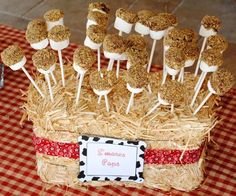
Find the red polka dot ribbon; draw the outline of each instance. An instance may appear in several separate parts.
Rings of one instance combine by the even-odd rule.
[[[155,149],[146,149],[145,152],[145,164],[162,164],[160,165],[169,164],[189,164],[197,162],[200,158],[203,148],[203,146],[199,147],[201,148],[190,150],[186,150],[183,154],[183,150],[177,150]],[[57,142],[49,140],[44,138],[38,137],[34,135],[33,140],[35,147],[36,152],[39,153],[48,155],[53,156],[65,157],[73,159],[78,159],[79,157],[79,144],[77,143],[71,143]],[[181,157],[182,154],[182,159]]]

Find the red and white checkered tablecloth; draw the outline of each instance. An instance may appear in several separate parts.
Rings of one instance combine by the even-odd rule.
[[[78,195],[85,196],[94,195],[92,196],[119,195],[131,196],[144,195],[146,196],[153,195],[236,195],[236,89],[233,89],[222,98],[222,110],[218,113],[223,120],[221,125],[217,125],[213,131],[212,138],[215,143],[211,142],[208,151],[206,171],[206,179],[202,185],[197,189],[189,193],[173,190],[170,192],[166,192],[144,188],[140,189],[120,187],[115,187],[107,186],[98,188],[90,187],[78,190],[71,188],[45,185],[36,174],[36,167],[35,152],[32,140],[32,122],[25,122],[21,127],[19,123],[23,112],[20,108],[23,102],[21,95],[20,89],[25,90],[29,84],[29,80],[25,76],[22,71],[13,71],[6,67],[5,74],[5,85],[3,89],[0,89],[0,184],[0,195],[39,195],[43,193],[46,195]],[[9,45],[17,42],[24,50],[28,59],[26,67],[32,75],[33,69],[31,58],[33,51],[25,40],[23,31],[0,25],[0,52]],[[63,51],[63,57],[67,56],[71,59],[73,50],[78,46],[71,44],[68,48]]]

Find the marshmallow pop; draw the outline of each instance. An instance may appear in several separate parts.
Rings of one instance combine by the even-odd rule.
[[[150,32],[148,21],[149,18],[156,15],[155,14],[153,11],[147,10],[140,10],[137,14],[138,18],[137,22],[135,24],[135,28],[134,28],[136,32],[140,34],[141,36],[148,35]]]
[[[108,14],[102,13],[99,11],[89,11],[88,16],[87,14],[87,19],[88,19],[86,24],[86,28],[90,28],[88,27],[92,25],[97,25],[105,27],[103,28],[106,29],[108,25]]]
[[[110,108],[108,100],[108,95],[111,91],[113,87],[113,86],[116,82],[116,80],[115,73],[112,71],[108,71],[102,68],[100,72],[96,71],[93,71],[90,75],[90,80],[89,80],[91,88],[93,89],[94,93],[98,95],[99,96],[98,103],[99,105],[102,97],[103,95],[105,99],[106,108],[106,111],[109,112]]]
[[[102,2],[92,2],[94,3],[90,3],[88,9],[90,11],[96,12],[95,11],[105,14],[109,14],[110,10],[106,3]]]
[[[85,73],[89,70],[96,61],[96,56],[93,51],[93,50],[86,46],[81,46],[81,47],[75,50],[73,57],[73,67],[80,77],[78,87],[76,98],[76,103],[77,105],[79,101],[82,84]]]
[[[200,90],[205,78],[207,74],[208,73],[217,71],[217,70],[223,63],[223,57],[220,51],[218,50],[212,49],[208,49],[204,51],[201,56],[201,61],[200,68],[202,72],[196,85],[194,91],[195,89],[195,93],[193,97],[192,101],[190,105],[192,107]]]
[[[128,34],[131,32],[133,24],[137,21],[137,15],[133,12],[132,11],[121,8],[119,8],[116,12],[116,17],[115,21],[114,26],[118,31],[119,29],[119,34],[121,37],[122,33],[123,32],[124,32]]]
[[[167,30],[169,26],[169,22],[168,22],[167,18],[159,14],[158,15],[151,17],[148,19],[150,30],[150,36],[153,40],[153,42],[150,57],[149,62],[147,68],[147,70],[148,74],[150,72],[153,56],[155,51],[156,43],[157,40],[161,40],[164,36],[165,35]]]
[[[162,85],[158,93],[157,102],[149,111],[147,114],[148,115],[152,113],[161,105],[170,105],[171,107],[171,113],[175,112],[174,111],[174,107],[175,105],[179,105],[185,101],[185,94],[186,90],[183,85],[177,81],[172,80],[168,80],[164,85]]]
[[[207,49],[214,49],[219,50],[222,54],[228,47],[228,43],[226,39],[221,35],[217,34],[218,35],[213,35],[207,38]]]
[[[46,22],[47,26],[47,30],[49,31],[55,26],[60,25],[64,25],[64,12],[62,10],[58,9],[53,9],[48,11],[44,14],[44,18]]]
[[[27,27],[26,34],[26,39],[30,44],[32,48],[36,50],[40,50],[47,47],[48,45],[47,30],[46,23],[40,19],[36,19],[32,21],[31,21]]]
[[[109,71],[112,70],[113,66],[115,60],[120,60],[123,58],[124,58],[126,47],[126,43],[124,38],[118,35],[114,34],[108,34],[107,36],[106,34],[103,44],[104,55],[105,57],[110,59],[107,70]],[[119,70],[119,68],[117,65],[117,70]]]
[[[86,37],[84,43],[84,45],[89,47],[90,48],[94,50],[97,50],[97,57],[98,71],[100,71],[101,67],[101,54],[100,49],[103,42],[106,34],[106,30],[101,26],[95,25],[90,25],[86,32]]]
[[[53,94],[53,93],[49,76],[50,72],[51,74],[55,69],[55,65],[57,61],[57,58],[55,52],[52,50],[47,48],[37,51],[32,57],[33,63],[35,67],[36,67],[39,72],[45,75],[45,79],[48,85],[49,93],[50,93],[50,97],[52,102],[54,101]]]
[[[16,70],[22,69],[23,71],[31,82],[36,89],[43,98],[44,98],[44,95],[38,86],[32,78],[28,72],[24,67],[24,66],[26,63],[26,58],[21,48],[17,45],[12,45],[8,47],[1,53],[1,58],[2,60],[5,65],[10,67],[11,69],[15,71]]]
[[[178,82],[179,80],[182,84],[184,80],[184,69],[189,67],[193,66],[194,62],[195,62],[199,55],[199,49],[196,43],[190,43],[186,45],[187,46],[183,48],[183,52],[185,57],[185,63],[184,67],[182,67],[179,75]]]
[[[196,109],[193,114],[194,115],[196,115],[198,112],[211,96],[212,94],[216,94],[220,96],[224,95],[224,94],[232,88],[234,83],[234,78],[232,74],[228,71],[222,68],[212,74],[209,81],[208,81],[207,85],[209,93],[208,94]]]
[[[199,32],[200,36],[204,37],[200,52],[197,64],[195,71],[195,77],[197,76],[200,64],[201,59],[201,55],[205,48],[207,39],[209,36],[216,35],[219,30],[221,27],[221,23],[220,19],[215,16],[211,16],[205,15],[207,16],[204,16],[201,22],[201,24]]]
[[[131,66],[129,70],[127,72],[126,81],[127,85],[127,89],[131,92],[131,94],[128,105],[126,110],[126,114],[128,114],[130,110],[130,109],[134,102],[134,98],[135,94],[141,93],[144,89],[145,85],[146,87],[148,83],[148,76],[145,68],[144,67],[136,66]]]
[[[61,71],[62,83],[63,87],[65,87],[65,82],[64,71],[62,55],[62,50],[69,46],[69,42],[70,32],[68,28],[64,26],[60,25],[56,25],[58,26],[55,26],[49,31],[48,36],[51,48],[58,51],[58,54],[60,66]]]
[[[162,85],[163,84],[164,84],[166,80],[167,76],[167,74],[170,74],[172,76],[172,80],[175,80],[176,75],[180,72],[181,68],[183,68],[185,64],[185,57],[183,53],[183,51],[176,47],[170,47],[170,49],[166,52],[165,56],[166,62],[165,69],[166,67],[166,73],[163,77]]]
[[[125,52],[125,57],[126,55],[127,61],[126,68],[129,69],[131,65],[134,65],[147,66],[148,60],[148,53],[146,47],[147,49],[147,44],[145,40],[142,36],[136,34],[132,34],[128,36],[127,36],[126,40],[127,48]]]

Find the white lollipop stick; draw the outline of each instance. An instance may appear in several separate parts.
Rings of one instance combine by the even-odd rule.
[[[120,62],[120,60],[117,61],[116,74],[116,78],[120,77],[119,76]]]
[[[76,106],[78,104],[80,96],[81,89],[84,76],[84,73],[80,73],[80,75],[78,87],[76,99]]]
[[[133,102],[135,93],[133,92],[132,91],[129,101],[128,106],[126,110],[126,114],[128,114],[130,110],[131,106],[132,104],[133,106]]]
[[[44,94],[42,92],[39,88],[38,86],[32,78],[28,72],[24,67],[21,67],[21,68],[28,78],[39,93],[44,99]]]
[[[174,104],[171,104],[171,113],[174,113]]]
[[[109,62],[108,66],[107,71],[111,71],[113,69],[114,59],[110,59]]]
[[[207,39],[207,37],[204,37],[204,38],[201,49],[199,55],[198,61],[196,67],[194,76],[196,77],[198,73],[199,68],[201,60],[201,55],[205,48],[206,43]]]
[[[99,105],[101,103],[102,95],[99,95],[98,102]]]
[[[147,86],[149,94],[152,94],[151,85],[149,83],[148,86]]]
[[[54,84],[57,84],[56,78],[55,77],[53,73],[54,72],[50,72],[51,76],[53,80]]]
[[[198,86],[196,90],[191,103],[190,106],[191,108],[193,106],[198,94],[200,90],[204,80],[206,76],[207,72],[202,72],[201,77],[199,79],[200,81]]]
[[[167,77],[167,71],[165,71],[164,73],[163,71],[163,76],[162,85],[166,83],[165,82]]]
[[[208,94],[197,108],[194,112],[193,115],[196,115],[198,112],[207,101],[213,93],[211,92],[208,93]]]
[[[158,101],[156,105],[146,114],[149,115],[155,111],[155,110],[162,104]]]
[[[178,82],[183,82],[184,68],[185,67],[182,67],[179,74],[178,78]]]
[[[204,74],[202,73],[204,72],[202,72],[197,82],[197,83],[194,88],[195,91],[198,89],[201,82]]]
[[[49,90],[51,101],[54,102],[53,94],[50,80],[49,75],[48,73],[43,74],[45,75],[45,79],[47,82]]]
[[[63,63],[62,54],[61,50],[58,50],[58,54],[60,66],[61,71],[62,83],[63,87],[65,87],[65,81],[64,74],[64,70]]]
[[[106,107],[107,112],[109,112],[109,104],[107,94],[104,95]]]
[[[147,69],[148,74],[150,71],[152,62],[154,53],[155,52],[156,42],[157,40],[154,39],[153,42],[151,52],[149,61]]]
[[[172,80],[175,80],[175,75],[172,75]]]
[[[101,55],[100,46],[97,50],[97,57],[98,67],[98,71],[102,70],[101,69]]]

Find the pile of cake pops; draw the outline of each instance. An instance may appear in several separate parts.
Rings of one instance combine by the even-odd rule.
[[[185,81],[184,76],[187,68],[192,66],[196,63],[195,74],[191,76],[197,78],[197,82],[194,88],[190,106],[195,116],[207,101],[211,95],[216,94],[221,96],[228,91],[233,86],[234,78],[230,72],[220,67],[223,63],[223,59],[222,55],[228,46],[226,39],[221,35],[217,34],[221,26],[220,20],[214,16],[204,16],[201,22],[199,34],[190,29],[177,27],[178,23],[177,19],[172,13],[158,13],[148,10],[141,10],[136,13],[128,9],[120,8],[116,11],[116,15],[114,27],[119,32],[111,34],[107,33],[109,22],[109,7],[103,2],[89,3],[86,27],[86,36],[84,42],[84,46],[80,46],[74,51],[73,58],[73,67],[79,78],[79,82],[74,84],[78,86],[75,97],[75,106],[79,104],[80,96],[84,78],[87,73],[89,76],[89,83],[94,92],[98,97],[98,105],[104,96],[107,113],[110,109],[108,98],[115,85],[120,78],[125,80],[127,89],[130,93],[130,97],[126,109],[126,115],[130,112],[134,102],[135,95],[142,93],[146,88],[150,94],[152,93],[150,77],[149,76],[157,42],[163,39],[163,76],[161,81],[155,81],[161,83],[161,86],[157,93],[157,100],[146,114],[149,115],[157,111],[157,108],[163,105],[169,105],[173,114],[175,108],[184,100]],[[64,14],[62,10],[54,9],[44,13],[44,19],[35,19],[28,24],[26,32],[26,39],[32,48],[37,50],[32,58],[33,62],[39,73],[44,74],[48,89],[51,101],[54,102],[53,85],[61,85],[66,88],[66,79],[64,75],[64,63],[61,51],[69,46],[70,31],[64,24]],[[25,68],[26,60],[23,50],[17,45],[11,45],[1,53],[2,61],[13,70],[22,69],[39,93],[44,99],[45,96]],[[209,92],[205,98],[196,106],[196,100],[208,75],[207,88]],[[121,76],[120,71],[120,65],[121,61],[126,61],[126,71],[125,77]],[[53,72],[59,64],[61,75],[61,80],[57,81]],[[109,60],[106,68],[101,66],[101,56],[102,50],[105,57]],[[151,50],[149,50],[146,40],[149,35],[153,42]],[[199,35],[204,38],[200,51],[198,47]],[[130,34],[133,27],[136,34]],[[202,71],[199,78],[198,71]],[[92,67],[97,63],[97,68]],[[116,69],[113,68],[116,61]]]

